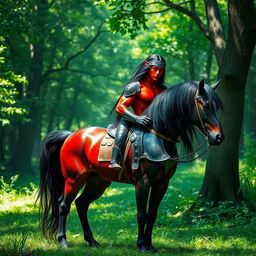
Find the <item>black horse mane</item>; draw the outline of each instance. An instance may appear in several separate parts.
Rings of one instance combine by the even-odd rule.
[[[163,134],[172,138],[176,135],[180,135],[179,136],[186,152],[192,152],[193,150],[192,141],[195,135],[195,128],[191,122],[189,118],[193,110],[194,106],[194,99],[196,92],[198,88],[198,82],[192,81],[194,82],[187,82],[175,85],[167,89],[160,94],[154,99],[149,107],[143,113],[150,117],[153,121],[153,128]],[[222,107],[221,101],[213,89],[209,86],[205,84],[205,90],[208,98],[210,110],[214,101],[217,107],[217,108]],[[175,131],[177,134],[171,134],[171,131]]]

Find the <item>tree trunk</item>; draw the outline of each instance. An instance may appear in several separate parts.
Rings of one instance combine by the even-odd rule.
[[[251,59],[256,40],[256,30],[255,19],[256,15],[253,0],[230,0],[228,5],[229,13],[229,26],[227,43],[218,76],[224,80],[219,88],[218,93],[224,104],[224,111],[221,115],[221,119],[226,137],[223,143],[209,152],[205,175],[202,187],[200,193],[203,201],[208,202],[213,202],[216,204],[220,201],[231,201],[238,204],[241,200],[239,193],[239,165],[238,167],[239,142],[243,118],[245,86]]]
[[[211,42],[212,42],[217,62],[219,66],[222,62],[223,54],[224,56],[224,51],[226,44],[223,26],[219,10],[218,5],[216,0],[204,0],[205,2],[205,7],[209,26]]]
[[[41,108],[39,99],[40,97],[40,92],[42,84],[42,78],[43,56],[43,49],[44,47],[43,42],[38,42],[33,45],[33,49],[29,80],[28,93],[27,97],[31,100],[30,111],[28,117],[31,121],[27,123],[21,124],[19,126],[19,135],[15,149],[14,153],[11,157],[11,168],[15,171],[25,170],[28,171],[32,171],[31,159],[35,141],[37,136],[40,132],[41,118]]]
[[[63,91],[65,83],[63,82],[65,81],[60,81],[60,85],[58,87],[55,99],[55,103],[51,109],[50,107],[48,122],[48,127],[47,129],[48,133],[52,131],[55,117],[56,117],[56,111],[58,108],[60,100],[61,95]]]
[[[212,80],[211,79],[211,72],[212,66],[213,54],[212,47],[210,44],[209,49],[207,53],[207,61],[205,71],[205,79],[208,81]]]
[[[65,129],[68,130],[72,129],[71,128],[72,123],[76,112],[76,104],[79,93],[79,87],[77,86],[76,85],[73,97],[71,106],[69,116],[68,114],[67,120],[65,125]]]

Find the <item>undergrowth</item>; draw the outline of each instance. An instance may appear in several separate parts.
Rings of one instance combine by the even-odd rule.
[[[240,162],[240,176],[241,186],[240,188],[248,199],[255,202],[256,204],[256,138],[255,134],[245,134],[244,139],[243,158]]]

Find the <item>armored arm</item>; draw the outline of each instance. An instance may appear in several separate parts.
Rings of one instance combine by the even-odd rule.
[[[151,118],[147,117],[146,115],[142,115],[140,116],[135,114],[127,109],[126,109],[123,115],[123,118],[131,122],[138,124],[138,125],[149,126],[152,122]]]
[[[128,109],[133,103],[136,97],[136,93],[140,91],[140,84],[139,82],[135,82],[127,85],[125,88],[123,96],[121,97],[117,105],[116,112],[121,115],[123,116],[123,118],[131,122],[135,123],[139,125],[148,126],[151,124],[151,119],[145,115],[140,116],[133,113],[132,111],[128,110]]]

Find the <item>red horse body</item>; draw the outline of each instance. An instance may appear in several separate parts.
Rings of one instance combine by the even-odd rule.
[[[68,184],[65,188],[65,193],[69,193],[73,188],[72,184],[76,183],[76,188],[79,189],[86,183],[84,182],[91,171],[98,173],[104,178],[110,181],[125,183],[131,183],[128,179],[123,176],[119,180],[119,171],[108,168],[110,162],[99,162],[98,159],[100,144],[103,138],[106,133],[106,129],[99,127],[88,127],[79,130],[69,136],[65,141],[61,150],[61,160],[62,172],[64,177]],[[80,188],[77,184],[82,183]],[[130,157],[128,157],[128,161],[130,161]],[[80,170],[78,175],[77,170]],[[130,175],[131,180],[133,175]]]
[[[85,240],[92,246],[97,246],[98,242],[94,238],[87,217],[87,212],[90,204],[102,195],[111,182],[135,183],[137,209],[138,231],[137,245],[141,251],[148,251],[154,249],[152,245],[152,233],[159,205],[168,188],[169,181],[176,169],[177,161],[169,160],[164,162],[156,161],[151,161],[145,158],[141,159],[138,171],[131,169],[132,153],[130,148],[125,164],[127,175],[123,175],[119,181],[119,171],[109,168],[109,162],[98,162],[98,155],[101,141],[107,130],[99,127],[88,127],[72,133],[65,131],[50,132],[43,141],[40,163],[41,178],[39,192],[41,215],[41,227],[44,234],[52,236],[57,233],[61,247],[68,247],[65,230],[67,216],[70,210],[71,203],[75,200],[77,210],[82,226]],[[194,132],[195,125],[207,136],[210,145],[219,145],[223,140],[224,136],[217,112],[221,103],[214,90],[216,86],[212,88],[201,81],[200,83],[190,82],[174,86],[166,90],[156,97],[148,109],[146,114],[153,120],[153,128],[174,141],[179,137],[185,146],[192,151],[190,140]],[[176,150],[175,142],[165,142],[165,148]],[[79,190],[86,184],[83,191],[76,200]]]

